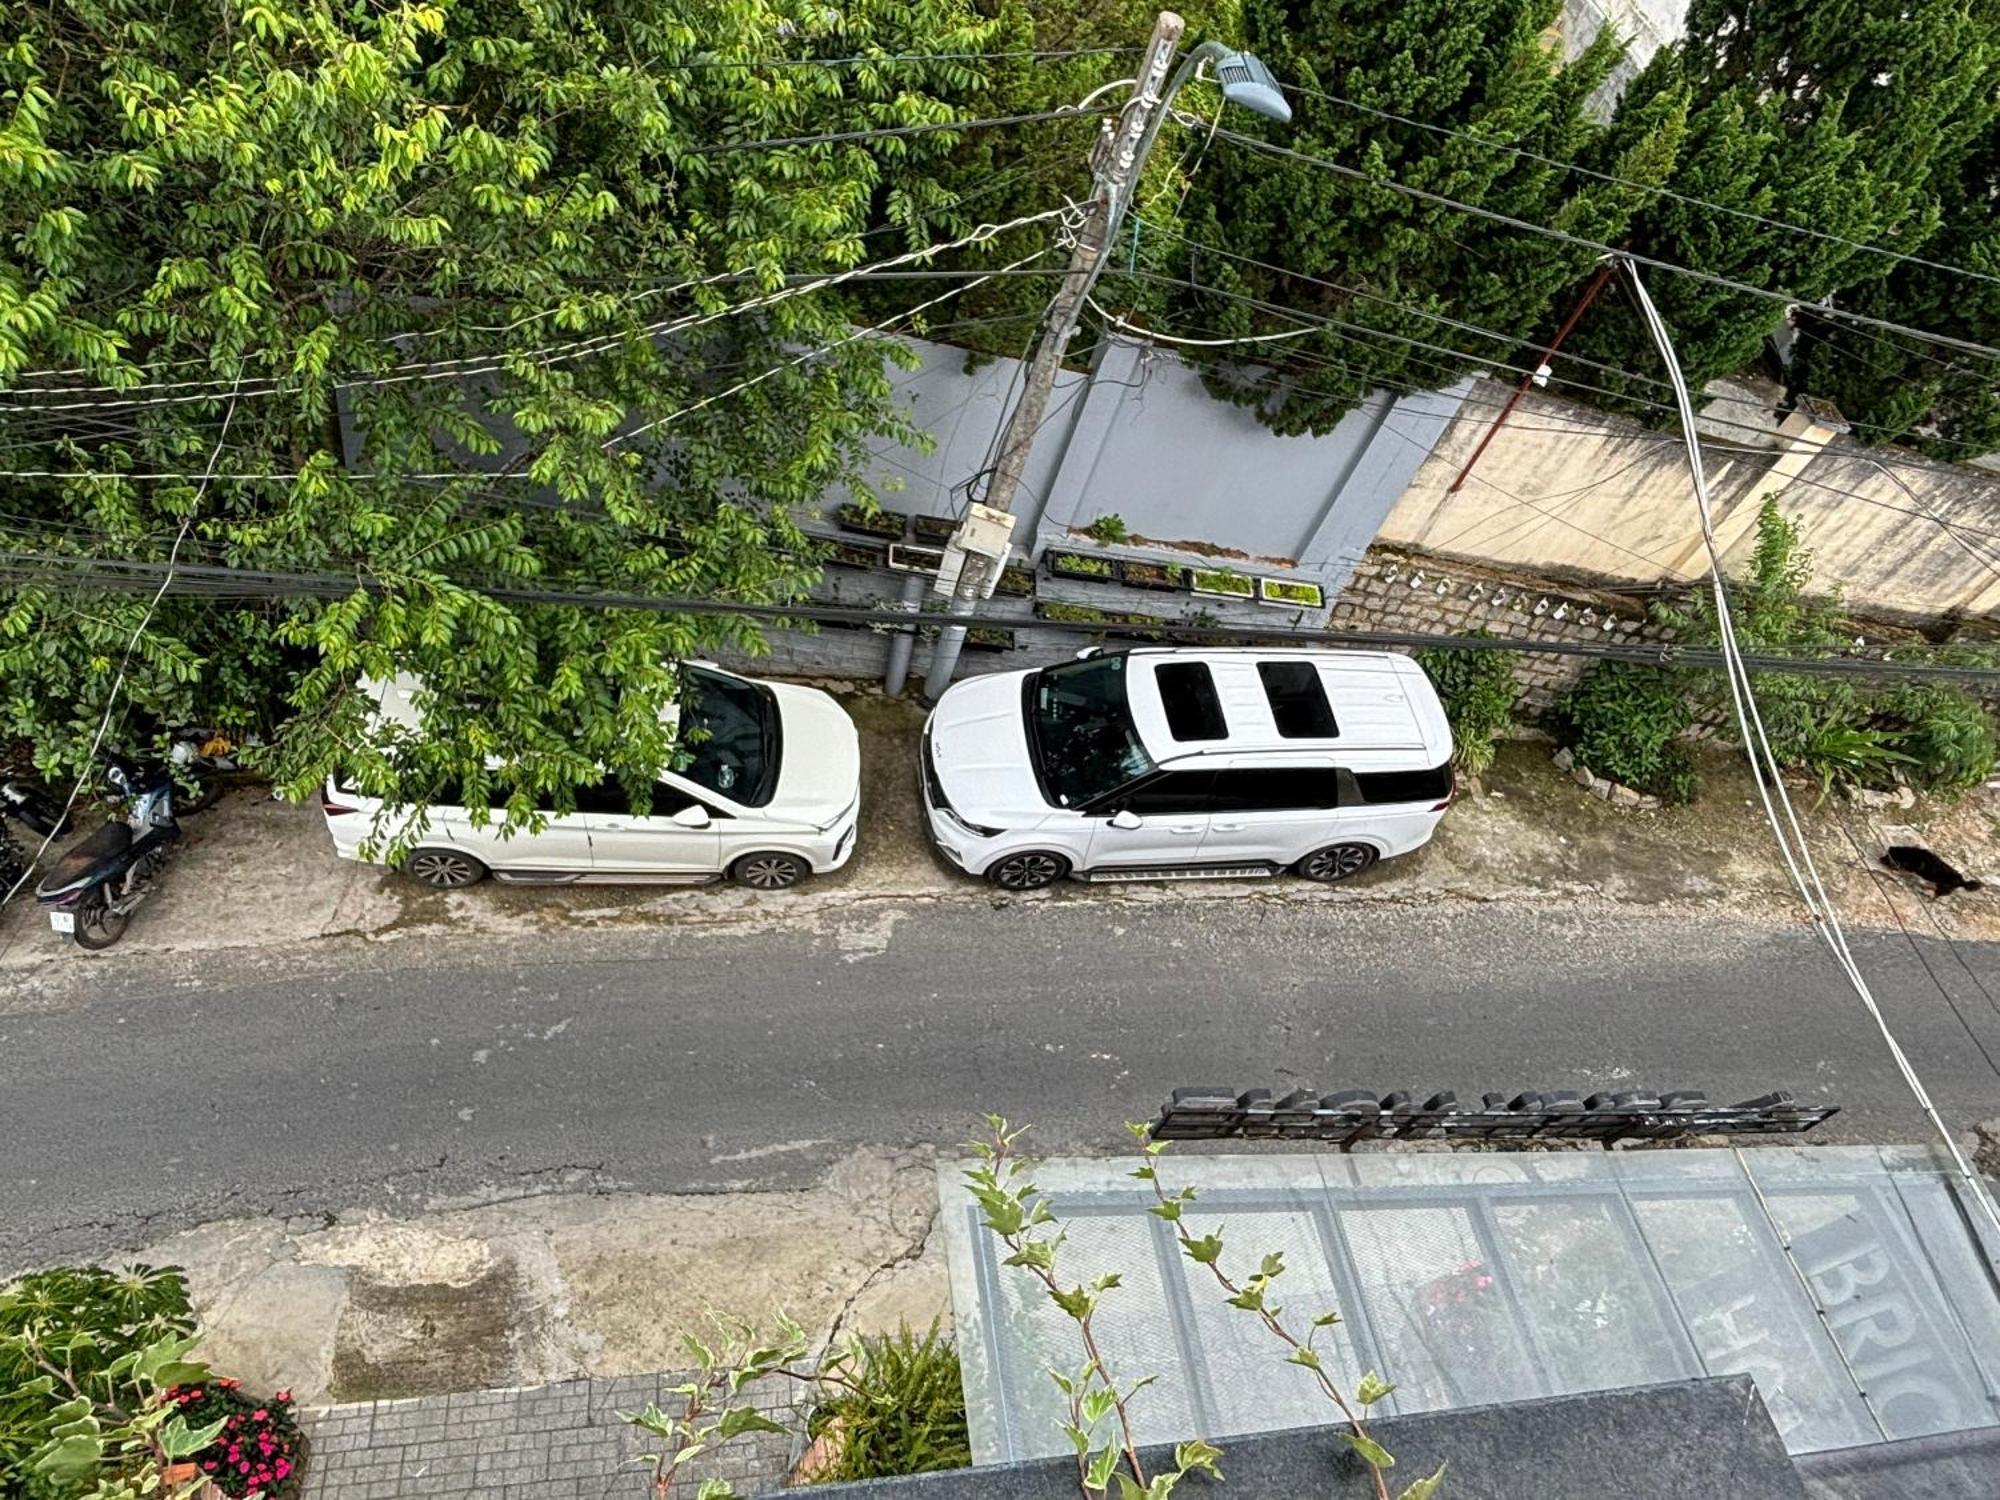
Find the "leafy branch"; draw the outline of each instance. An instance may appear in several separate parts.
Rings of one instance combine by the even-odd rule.
[[[969,1143],[980,1161],[963,1174],[985,1225],[1011,1252],[1003,1264],[1022,1269],[1039,1282],[1051,1301],[1076,1324],[1087,1360],[1075,1374],[1053,1369],[1048,1372],[1066,1398],[1069,1415],[1064,1430],[1075,1452],[1079,1482],[1086,1495],[1103,1495],[1115,1482],[1120,1500],[1165,1500],[1188,1472],[1199,1471],[1219,1480],[1220,1450],[1197,1438],[1176,1445],[1173,1470],[1147,1479],[1138,1450],[1129,1408],[1130,1399],[1157,1377],[1148,1375],[1121,1390],[1102,1355],[1096,1335],[1095,1317],[1102,1294],[1122,1284],[1117,1272],[1106,1272],[1086,1283],[1065,1285],[1057,1273],[1057,1256],[1067,1232],[1038,1233],[1057,1221],[1047,1198],[1029,1176],[1030,1162],[1015,1150],[1021,1134],[999,1116],[987,1116],[989,1137]],[[1094,1448],[1096,1428],[1115,1413],[1118,1439]]]
[[[737,1398],[753,1382],[774,1376],[845,1383],[837,1366],[847,1356],[837,1355],[811,1377],[790,1368],[808,1357],[811,1342],[799,1323],[780,1314],[777,1337],[765,1340],[747,1323],[721,1322],[722,1339],[714,1346],[688,1335],[682,1341],[698,1365],[694,1378],[671,1389],[678,1402],[674,1412],[650,1402],[642,1412],[619,1412],[621,1419],[661,1440],[662,1447],[635,1460],[649,1469],[655,1500],[669,1500],[685,1465],[703,1452],[751,1432],[785,1433],[788,1429]],[[736,1493],[726,1481],[713,1477],[701,1481],[696,1500],[732,1500]]]
[[[1156,1200],[1149,1212],[1169,1224],[1185,1257],[1206,1268],[1226,1295],[1228,1305],[1253,1314],[1288,1350],[1285,1362],[1309,1370],[1323,1395],[1337,1408],[1348,1427],[1342,1438],[1368,1466],[1378,1500],[1390,1500],[1386,1472],[1396,1460],[1370,1433],[1361,1413],[1395,1389],[1371,1370],[1362,1376],[1351,1403],[1329,1373],[1315,1342],[1320,1332],[1341,1322],[1339,1313],[1329,1310],[1316,1315],[1302,1340],[1283,1321],[1283,1309],[1269,1300],[1270,1290],[1285,1269],[1281,1253],[1265,1254],[1256,1273],[1239,1282],[1220,1264],[1224,1246],[1220,1228],[1198,1238],[1187,1228],[1184,1209],[1198,1197],[1191,1185],[1168,1191],[1157,1168],[1170,1143],[1151,1139],[1149,1125],[1128,1123],[1128,1129],[1141,1144],[1145,1159],[1130,1175],[1150,1185]],[[1400,1500],[1436,1500],[1446,1470],[1442,1464],[1438,1470],[1403,1489]]]

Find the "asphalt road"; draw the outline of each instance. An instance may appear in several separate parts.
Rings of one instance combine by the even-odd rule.
[[[1916,1141],[1924,1130],[1870,1022],[1806,930],[1636,912],[1433,906],[971,901],[869,906],[790,925],[571,934],[531,940],[379,943],[93,966],[82,989],[16,994],[0,1006],[0,1268],[134,1247],[196,1222],[263,1213],[314,1215],[573,1187],[694,1190],[801,1182],[849,1145],[961,1142],[984,1110],[1032,1123],[1043,1150],[1110,1148],[1175,1085],[1455,1088],[1464,1096],[1534,1087],[1692,1087],[1729,1102],[1780,1087],[1842,1107],[1841,1138]],[[1911,1055],[1954,1125],[2000,1114],[2000,1019],[1959,959],[2000,995],[1996,945],[1924,946],[1964,1018],[1954,1015],[1901,937],[1866,934],[1853,944]]]

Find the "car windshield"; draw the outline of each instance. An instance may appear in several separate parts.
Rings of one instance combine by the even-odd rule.
[[[760,806],[769,801],[775,789],[780,748],[776,705],[767,689],[756,684],[717,673],[691,668],[685,670],[680,719],[680,752],[691,759],[677,770],[681,776],[742,806]]]
[[[1040,671],[1031,681],[1028,717],[1044,794],[1061,806],[1077,807],[1154,770],[1154,763],[1143,746],[1129,711],[1126,688],[1127,658],[1111,654]]]

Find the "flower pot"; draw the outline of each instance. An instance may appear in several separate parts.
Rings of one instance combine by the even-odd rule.
[[[1030,597],[1035,594],[1035,574],[1031,567],[1014,564],[1004,568],[997,584],[996,593],[1003,596]]]
[[[868,510],[856,504],[842,504],[835,513],[836,522],[842,529],[892,540],[900,540],[907,530],[908,518],[904,513],[884,509]]]
[[[1193,570],[1191,578],[1191,590],[1198,595],[1222,598],[1247,600],[1256,597],[1256,583],[1251,577],[1226,570]]]
[[[1128,587],[1165,592],[1182,592],[1188,587],[1189,570],[1181,566],[1132,560],[1124,560],[1118,564],[1119,581]]]
[[[1015,631],[998,627],[973,627],[968,630],[965,640],[965,649],[976,650],[1000,651],[1013,650],[1016,644]]]
[[[1035,617],[1054,623],[1070,624],[1086,628],[1100,628],[1114,621],[1114,617],[1099,609],[1060,601],[1039,599],[1034,606]]]
[[[944,554],[941,549],[922,547],[899,543],[894,543],[887,548],[887,564],[892,569],[909,572],[936,573],[942,565]]]
[[[831,542],[827,563],[836,566],[870,569],[883,567],[886,563],[886,549],[883,545],[843,541]]]
[[[918,515],[913,518],[912,526],[915,540],[923,544],[941,546],[949,541],[956,531],[958,522],[953,518]]]
[[[1052,576],[1104,583],[1114,582],[1116,577],[1116,565],[1112,559],[1096,555],[1065,551],[1051,551],[1044,556]]]
[[[1257,589],[1256,601],[1267,605],[1299,609],[1319,609],[1325,606],[1324,590],[1316,583],[1259,576],[1255,581]]]

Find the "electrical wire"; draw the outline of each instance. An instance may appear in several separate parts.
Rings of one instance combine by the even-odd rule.
[[[1615,185],[1631,188],[1679,203],[1810,238],[1841,245],[1901,263],[1916,265],[2000,285],[2000,277],[1954,264],[1937,261],[1739,209],[1659,186],[1612,174],[1456,129],[1371,106],[1292,80],[1284,85],[1285,90],[1327,102],[1379,119],[1419,129]]]
[[[1088,116],[1090,111],[1071,104],[1050,110],[965,120],[928,122],[897,127],[880,127],[797,136],[722,143],[692,148],[682,155],[701,157],[746,150],[781,149],[802,146],[837,144],[947,132],[955,132],[1006,127]]]
[[[58,833],[67,823],[109,731],[133,656],[161,601],[172,586],[181,550],[196,519],[207,485],[198,489],[177,533],[158,586],[127,639],[116,674],[107,693],[104,712],[84,759],[84,768],[73,785],[60,814],[24,866],[19,876],[0,898],[0,907],[7,905],[33,875]],[[221,432],[208,460],[211,471],[221,453],[235,409],[233,397],[224,412]]]
[[[1438,648],[1615,660],[1670,667],[1721,668],[1730,661],[1723,651],[1666,644],[1639,645],[1415,632],[1285,629],[1164,621],[1143,627],[1149,635],[1263,645],[1277,642],[1392,648]],[[497,580],[453,585],[502,603],[630,610],[642,612],[875,626],[903,618],[877,609],[804,603],[766,603],[698,597],[631,594],[600,590],[532,588]],[[384,593],[394,586],[359,563],[355,574],[308,574],[229,567],[179,566],[168,579],[170,591],[204,598],[218,591],[230,597],[346,599],[357,593]],[[47,584],[56,581],[107,591],[144,591],[167,571],[162,564],[127,559],[71,556],[0,549],[0,577]],[[1798,656],[1761,653],[1740,657],[1748,670],[1846,677],[1986,683],[2000,682],[2000,669],[1879,660],[1838,655]],[[1085,623],[970,613],[925,615],[924,625],[998,626],[1018,631],[1084,635],[1097,634]]]
[[[1729,605],[1723,552],[1715,532],[1692,403],[1669,334],[1645,286],[1634,258],[1620,261],[1644,318],[1674,384],[1705,547],[1708,551],[1720,642],[1738,730],[1750,759],[1758,796],[1790,877],[1817,930],[1876,1025],[1908,1088],[1943,1144],[1967,1190],[1995,1232],[2000,1235],[2000,1210],[1964,1155],[1886,1019],[1848,945],[1837,912],[1821,880],[1764,725],[1734,627]]]
[[[1790,307],[1808,307],[1813,315],[1872,328],[1987,357],[2000,357],[2000,348],[1830,306],[1787,291],[1766,288],[1609,245],[1545,225],[1475,205],[1391,179],[1376,176],[1336,160],[1267,141],[1223,127],[1216,132],[1218,138],[1270,156],[1316,166],[1340,176],[1605,256],[1616,256],[1640,265]]]

